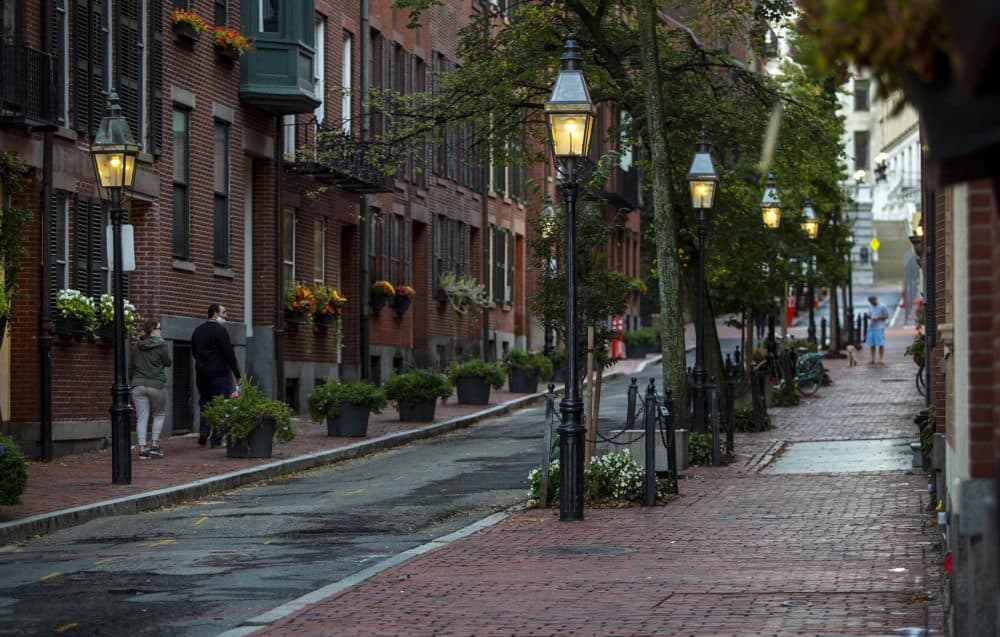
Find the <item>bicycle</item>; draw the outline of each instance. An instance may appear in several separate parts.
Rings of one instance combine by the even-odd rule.
[[[918,369],[916,375],[915,381],[918,392],[921,396],[926,397],[927,393],[925,370],[925,365],[923,359],[921,359],[918,364]]]
[[[817,352],[803,352],[798,357],[796,363],[796,379],[799,390],[803,395],[810,395],[815,393],[823,383],[825,372],[822,362],[824,354]]]

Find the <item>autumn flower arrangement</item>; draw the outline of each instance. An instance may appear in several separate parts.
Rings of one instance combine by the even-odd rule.
[[[372,286],[372,292],[377,295],[390,297],[396,294],[395,288],[389,281],[383,280],[376,280]]]
[[[403,297],[408,299],[412,299],[416,294],[416,290],[412,286],[406,285],[398,285],[395,289],[395,296],[399,297]]]
[[[348,299],[338,289],[322,285],[318,285],[314,292],[316,300],[316,314],[322,316],[341,316],[343,306],[347,303]]]
[[[285,309],[300,314],[304,317],[310,316],[316,311],[317,305],[316,296],[310,287],[304,283],[300,282],[295,282],[287,287],[285,294]]]
[[[172,21],[174,25],[184,24],[190,26],[196,34],[200,34],[208,28],[207,22],[197,14],[192,11],[177,9],[172,14]]]
[[[240,56],[247,54],[251,49],[251,43],[249,39],[236,29],[225,27],[216,27],[212,35],[215,46],[233,51]]]

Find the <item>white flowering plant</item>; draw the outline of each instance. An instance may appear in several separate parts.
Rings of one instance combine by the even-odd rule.
[[[207,422],[213,429],[225,432],[230,441],[247,439],[265,417],[272,417],[275,422],[274,441],[281,443],[288,442],[295,438],[296,433],[289,408],[283,402],[267,398],[259,388],[252,384],[251,379],[243,378],[241,382],[243,390],[230,396],[215,396],[205,407],[204,414]]]
[[[113,321],[114,315],[114,299],[113,295],[107,294],[102,294],[96,306],[96,317],[98,326],[110,325]],[[133,335],[137,332],[142,319],[134,305],[127,299],[123,299],[124,319],[125,327],[129,334]]]
[[[60,289],[56,295],[55,309],[59,317],[66,319],[72,319],[82,321],[87,331],[93,331],[97,325],[96,312],[96,306],[93,300],[78,290],[72,289]]]
[[[584,491],[585,499],[592,502],[609,501],[642,501],[645,495],[645,480],[644,471],[632,457],[627,449],[593,457],[584,472]],[[548,502],[553,503],[558,502],[560,477],[559,462],[555,460],[550,463],[548,490]],[[534,503],[540,499],[540,468],[534,468],[529,472],[528,479],[530,485],[529,496]],[[669,480],[657,479],[657,500],[665,496],[669,493]]]

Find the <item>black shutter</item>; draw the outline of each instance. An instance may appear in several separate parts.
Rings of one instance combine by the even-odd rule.
[[[135,139],[141,144],[143,137],[142,132],[144,124],[141,106],[142,74],[141,56],[142,48],[140,5],[140,0],[117,0],[114,5],[116,11],[117,37],[115,49],[117,86],[122,112]]]
[[[106,36],[108,27],[105,23],[104,16],[104,0],[91,0],[90,9],[90,56],[91,66],[89,79],[90,91],[89,95],[90,107],[90,121],[88,133],[92,135],[99,126],[105,110],[107,96],[106,89],[105,67],[106,61]]]
[[[49,202],[49,216],[47,225],[48,239],[48,249],[49,305],[50,310],[55,307],[56,294],[67,281],[59,281],[57,263],[58,258],[61,254],[63,239],[64,235],[61,231],[62,224],[60,222],[62,215],[61,205],[62,201],[54,192]]]
[[[155,156],[162,154],[163,142],[163,100],[162,96],[163,72],[163,0],[151,0],[152,48],[152,54],[149,58],[150,64],[149,82],[150,100],[150,139],[151,153]]]
[[[89,295],[90,265],[89,253],[90,239],[89,235],[90,219],[90,203],[76,195],[73,201],[73,288]]]
[[[507,231],[507,279],[505,293],[505,299],[507,303],[513,303],[514,277],[515,249],[515,236],[512,231]]]
[[[93,199],[90,203],[89,226],[89,245],[88,252],[91,262],[89,276],[90,287],[88,293],[95,298],[108,291],[105,286],[107,269],[109,265],[105,248],[105,225],[102,207],[100,201]]]
[[[65,0],[47,0],[45,7],[45,49],[51,56],[53,67],[53,82],[55,90],[55,102],[53,106],[58,120],[62,122],[62,116],[64,112],[63,97],[63,89],[66,79],[63,73],[63,66],[62,62],[64,54],[63,27],[66,19]]]
[[[99,125],[102,117],[105,104],[105,82],[104,78],[105,62],[105,28],[103,16],[103,0],[75,0],[73,15],[73,83],[74,127],[77,131],[92,135]]]

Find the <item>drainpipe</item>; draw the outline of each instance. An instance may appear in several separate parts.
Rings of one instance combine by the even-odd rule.
[[[284,259],[283,214],[283,129],[281,114],[275,114],[275,129],[273,155],[274,177],[274,208],[275,212],[274,227],[276,250],[275,268],[274,325],[275,394],[275,399],[284,402],[285,394],[283,342],[284,315],[283,264]]]
[[[484,288],[484,295],[489,296],[489,278],[492,274],[489,270],[489,252],[490,244],[488,214],[488,205],[487,162],[483,161],[481,165],[481,224],[482,246],[482,267]],[[487,298],[482,310],[482,337],[483,359],[488,362],[493,359],[493,351],[489,349],[489,334],[490,330],[489,319],[489,297]]]
[[[369,307],[369,284],[370,272],[369,237],[371,230],[367,198],[366,194],[361,194],[359,200],[359,237],[360,247],[359,288],[359,341],[360,375],[362,380],[371,380],[371,375]],[[360,33],[360,82],[361,102],[360,109],[361,115],[360,140],[363,146],[369,139],[368,91],[369,87],[368,67],[369,61],[369,0],[361,0]]]
[[[51,320],[50,293],[50,280],[51,250],[49,232],[52,210],[53,156],[53,131],[46,130],[43,135],[43,148],[42,189],[40,210],[42,243],[40,266],[40,308],[38,324],[38,339],[40,367],[40,443],[41,459],[47,462],[53,460],[52,403],[52,340],[53,326]]]
[[[936,193],[935,189],[929,189],[926,195],[925,213],[923,219],[925,238],[924,268],[925,298],[924,312],[925,322],[925,353],[926,389],[925,404],[929,407],[932,403],[932,385],[933,375],[931,374],[930,353],[936,342],[936,298],[935,294],[936,286],[936,248],[935,244],[936,238]]]

